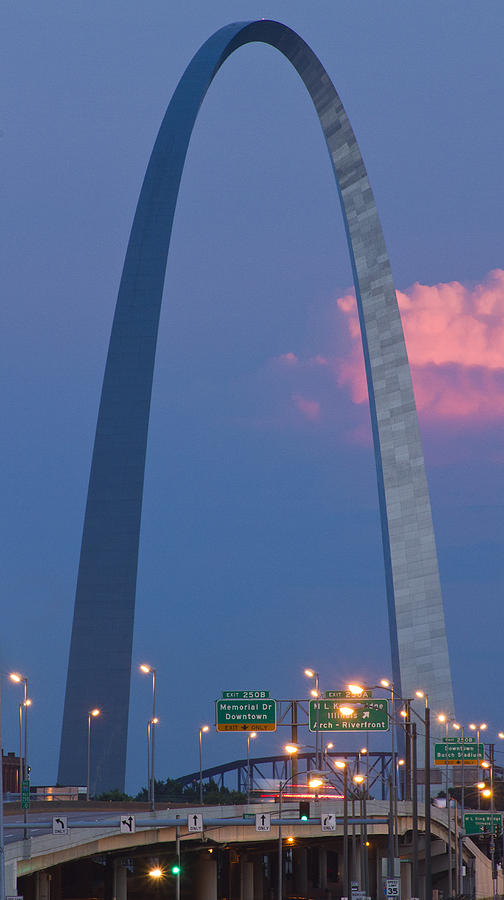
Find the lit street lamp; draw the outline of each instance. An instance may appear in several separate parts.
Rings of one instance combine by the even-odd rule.
[[[90,710],[88,714],[88,726],[87,749],[87,779],[86,796],[86,800],[89,801],[90,797],[90,770],[91,748],[91,720],[98,717],[101,713],[101,709],[95,708]]]
[[[199,754],[200,770],[199,793],[199,799],[200,805],[203,805],[203,794],[202,771],[202,734],[209,732],[209,727],[210,726],[206,725],[199,728]]]
[[[155,811],[155,768],[154,764],[155,758],[155,728],[151,727],[151,764],[150,768],[151,784],[150,796],[151,804],[151,810]],[[152,675],[152,716],[151,721],[154,727],[156,718],[155,703],[156,669],[149,665],[144,663],[139,666],[141,672]]]
[[[252,780],[251,776],[250,757],[250,740],[257,738],[257,733],[255,731],[247,733],[247,803],[250,804],[250,799]]]

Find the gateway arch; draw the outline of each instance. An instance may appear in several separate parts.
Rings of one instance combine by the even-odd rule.
[[[162,123],[147,168],[129,240],[111,334],[96,431],[81,548],[66,691],[58,777],[60,784],[86,784],[86,731],[88,710],[95,706],[103,707],[104,718],[93,734],[93,768],[97,775],[91,789],[98,791],[124,787],[134,611],[144,473],[155,350],[168,251],[179,186],[192,130],[200,107],[213,78],[227,58],[240,47],[254,41],[274,46],[291,62],[305,84],[317,112],[329,152],[344,219],[358,305],[367,380],[377,476],[385,570],[393,676],[397,691],[408,697],[420,686],[428,692],[432,708],[453,711],[452,686],[431,510],[410,371],[388,255],[369,181],[353,131],[338,95],[319,60],[299,35],[280,23],[262,20],[232,24],[219,30],[196,53],[177,86]]]

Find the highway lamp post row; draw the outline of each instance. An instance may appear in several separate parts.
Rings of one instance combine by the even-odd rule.
[[[279,805],[278,844],[278,867],[277,890],[277,900],[283,900],[283,860],[282,815],[282,810],[283,792],[286,786],[292,782],[293,778],[297,778],[297,772],[284,781],[279,781]],[[323,780],[320,776],[314,775],[308,781],[308,786],[315,789],[319,787],[323,784]],[[298,748],[292,745],[288,745],[290,749],[286,751],[291,753],[296,752]]]
[[[349,862],[348,795],[348,767],[346,761],[336,760],[330,764],[336,769],[343,771],[343,799],[344,803],[343,812],[343,885],[349,899],[351,898],[351,876]],[[368,886],[367,853],[367,830],[363,822],[361,822],[361,881],[367,892]],[[366,781],[366,786],[359,796],[361,819],[366,819],[365,793],[367,793],[367,778],[358,771],[352,778],[355,785],[362,786]],[[316,788],[323,784],[323,779],[315,773],[309,782],[309,787]],[[293,757],[300,750],[299,746],[292,744],[287,744],[284,749]],[[330,770],[327,752],[335,746],[331,742],[326,745],[323,757],[326,767]],[[352,833],[353,862],[355,860],[355,827],[353,824]],[[367,754],[367,748],[363,748],[360,753]],[[296,771],[288,781],[298,776]],[[355,797],[352,797],[352,806],[354,811]],[[389,843],[391,832],[389,826]]]
[[[425,727],[425,760],[424,764],[425,776],[425,900],[432,900],[431,840],[430,791],[430,713],[427,694],[419,689],[415,697],[425,700],[425,718],[421,717],[415,709],[411,707],[411,701],[400,698],[407,705],[401,712],[401,716],[408,720],[408,734],[411,711]],[[399,763],[395,761],[395,744],[394,735],[396,723],[394,713],[396,695],[393,683],[387,679],[382,679],[378,686],[390,690],[392,698],[392,712],[390,716],[392,736],[392,767],[389,783],[390,802],[389,817],[389,834],[388,873],[392,876],[393,858],[398,856],[397,789]],[[416,723],[413,723],[412,731],[413,769],[413,807],[412,811],[413,823],[413,855],[412,888],[414,896],[419,896],[418,858],[418,816],[417,793],[417,734]],[[356,695],[363,693],[365,689],[357,685],[348,685],[349,690]],[[409,778],[409,771],[405,775]]]
[[[406,765],[406,781],[411,775],[412,783],[411,797],[412,801],[412,892],[415,897],[419,897],[418,832],[418,794],[417,771],[417,723],[409,721],[412,712],[424,727],[424,783],[425,851],[425,862],[424,869],[425,885],[424,894],[425,900],[432,900],[432,870],[431,847],[431,820],[430,801],[431,781],[430,712],[428,696],[423,690],[418,690],[414,693],[416,698],[425,702],[424,717],[420,716],[411,704],[411,700],[405,700],[406,706],[401,712],[401,716],[408,721],[408,739],[411,734],[411,748],[407,747],[411,762],[410,766]],[[410,793],[408,784],[406,784],[406,796]],[[398,764],[404,764],[404,760],[400,760]]]
[[[151,810],[155,811],[155,727],[158,722],[156,715],[155,693],[156,683],[156,669],[148,664],[145,663],[140,665],[140,671],[145,674],[150,674],[152,677],[152,711],[150,737],[151,749],[150,758],[151,756],[150,771],[150,800]]]

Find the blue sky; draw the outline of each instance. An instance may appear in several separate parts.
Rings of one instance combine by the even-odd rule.
[[[502,3],[498,2],[298,2],[147,3],[9,2],[4,5],[1,68],[2,235],[3,551],[1,665],[27,672],[33,697],[31,721],[33,780],[54,782],[83,514],[102,375],[121,267],[138,193],[155,135],[177,81],[198,46],[221,24],[264,16],[284,21],[307,40],[332,76],[357,135],[376,197],[397,287],[404,295],[405,328],[417,392],[436,532],[457,706],[460,720],[486,719],[498,729],[504,722],[500,696],[502,612],[504,289],[502,243],[504,125],[502,119]],[[213,719],[213,702],[223,689],[264,688],[281,698],[305,696],[304,665],[317,666],[327,688],[358,677],[371,682],[390,671],[375,475],[366,404],[359,401],[359,352],[351,333],[351,309],[342,310],[352,282],[338,203],[322,135],[305,89],[286,61],[270,48],[249,45],[227,62],[210,90],[197,123],[184,174],[168,266],[152,405],[138,584],[134,661],[156,664],[159,675],[159,772],[175,776],[197,767],[198,726]],[[144,783],[145,725],[149,712],[149,684],[133,673],[127,784],[132,791]],[[244,753],[244,737],[208,735],[204,756],[209,765]],[[16,749],[17,689],[4,687],[4,748]],[[282,731],[257,743],[258,752],[280,748],[284,735]]]

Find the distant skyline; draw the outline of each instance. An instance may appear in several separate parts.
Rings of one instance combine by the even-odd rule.
[[[400,302],[421,425],[434,515],[458,717],[488,720],[496,732],[504,725],[504,710],[499,702],[503,575],[504,258],[502,251],[503,62],[498,37],[504,18],[501,3],[425,3],[421,10],[367,2],[337,8],[322,0],[315,7],[277,0],[261,11],[253,3],[216,1],[211,10],[194,0],[172,11],[156,0],[141,11],[132,3],[65,7],[51,0],[42,11],[36,4],[7,4],[2,72],[3,225],[2,230],[3,307],[4,461],[2,474],[4,571],[0,666],[27,674],[33,698],[29,729],[34,783],[54,783],[70,631],[86,489],[106,349],[127,235],[152,142],[179,75],[200,43],[225,22],[262,16],[282,20],[306,38],[329,71],[355,128],[376,197]],[[317,665],[326,688],[359,678],[370,682],[391,673],[374,469],[341,216],[330,190],[331,170],[309,102],[290,67],[265,47],[238,53],[210,90],[191,144],[170,258],[152,405],[133,658],[155,664],[159,673],[159,776],[174,776],[197,768],[198,727],[212,721],[213,703],[222,689],[265,688],[278,697],[304,696],[304,666]],[[133,673],[127,787],[134,792],[145,783],[145,725],[149,712],[148,685]],[[243,755],[243,736],[207,735],[205,764]],[[17,688],[3,685],[4,750],[17,750]],[[280,749],[279,733],[257,742],[256,752]]]

